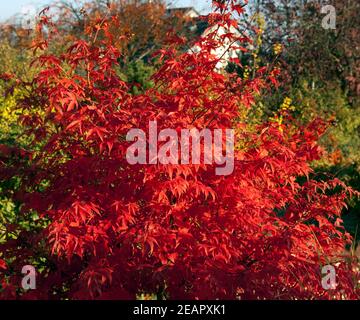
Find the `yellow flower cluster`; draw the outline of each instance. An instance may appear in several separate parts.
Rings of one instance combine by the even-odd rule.
[[[263,34],[265,26],[266,23],[263,15],[258,13],[256,15],[255,13],[256,24],[257,22],[259,34]],[[261,42],[262,44],[262,39]]]
[[[288,110],[293,111],[296,109],[294,108],[296,107],[292,106],[292,99],[288,97],[286,97],[283,102],[280,108],[280,111],[283,112]]]
[[[256,48],[254,52],[252,53],[254,60],[254,68],[256,69],[260,61],[258,55],[263,42],[263,39],[262,39],[266,23],[264,18],[262,14],[256,13],[253,18],[256,22],[258,28],[256,40]]]
[[[279,125],[279,129],[281,132],[283,131],[282,126],[285,114],[290,111],[294,111],[295,109],[295,108],[292,104],[292,99],[288,97],[286,97],[283,102],[278,113],[274,114],[274,116],[270,118],[270,122],[271,121],[278,124]]]
[[[282,45],[283,44],[277,43],[273,45],[273,51],[275,55],[279,55],[282,51],[283,48]]]
[[[244,73],[243,76],[244,80],[248,80],[250,75],[250,70],[248,66],[247,65],[244,69]]]
[[[16,123],[19,115],[18,116],[18,111],[14,108],[16,105],[16,98],[14,94],[13,96],[11,96],[6,98],[2,98],[0,101],[0,133],[4,134],[8,134],[11,130],[11,125]]]
[[[141,301],[152,300],[157,300],[157,298],[156,294],[147,294],[143,293],[139,295],[137,295],[136,299]]]

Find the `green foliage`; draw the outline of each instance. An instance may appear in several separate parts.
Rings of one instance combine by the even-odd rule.
[[[137,60],[131,62],[125,67],[121,73],[123,80],[132,85],[131,89],[131,93],[135,94],[139,94],[152,87],[154,83],[150,79],[153,74],[155,69],[152,66],[145,64],[145,62],[141,60]]]
[[[333,83],[331,82],[325,83],[300,79],[295,87],[295,84],[288,92],[289,97],[292,98],[294,105],[297,106],[296,111],[297,118],[303,122],[306,122],[316,117],[321,117],[330,121],[332,125],[329,128],[326,134],[322,139],[322,144],[330,155],[338,150],[341,151],[340,159],[336,160],[347,164],[360,163],[360,138],[357,133],[360,126],[360,105],[350,105],[347,94],[341,87],[339,83]]]
[[[300,123],[305,123],[317,117],[328,120],[330,125],[326,133],[320,142],[329,155],[322,160],[314,163],[314,169],[324,170],[347,182],[355,188],[360,191],[360,124],[359,45],[359,33],[355,30],[359,23],[359,2],[355,0],[344,1],[336,0],[331,4],[336,7],[337,19],[337,26],[335,30],[325,30],[320,23],[324,17],[320,12],[323,4],[318,0],[302,3],[296,1],[286,0],[279,0],[275,6],[273,1],[265,0],[259,0],[254,8],[266,17],[266,25],[263,38],[262,49],[258,51],[262,63],[270,65],[274,63],[274,52],[276,61],[284,72],[284,76],[278,89],[262,96],[258,104],[263,110],[263,118],[269,118],[278,112],[284,98],[289,97],[296,109],[292,114]],[[348,230],[354,235],[359,227],[360,217],[360,204],[354,200],[349,204],[349,208],[344,214],[344,219]],[[283,48],[282,52],[278,51],[281,43]]]
[[[29,137],[24,135],[24,131],[19,123],[20,117],[22,114],[17,106],[17,102],[26,96],[26,89],[13,88],[7,82],[1,81],[0,84],[0,144],[11,147],[16,146],[24,147],[28,145]],[[16,239],[23,229],[24,231],[37,230],[39,221],[37,216],[32,212],[26,217],[20,214],[20,205],[11,200],[19,185],[19,181],[14,179],[0,183],[0,244],[6,237]],[[19,46],[12,46],[6,38],[0,39],[0,74],[6,73],[15,75],[29,82],[37,68],[29,68],[28,65],[34,57],[30,51]],[[14,230],[9,234],[5,234],[4,224],[12,224],[20,226],[22,229]]]

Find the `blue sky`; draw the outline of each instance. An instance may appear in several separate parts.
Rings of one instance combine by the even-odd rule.
[[[4,21],[17,13],[25,12],[29,12],[32,7],[38,7],[46,4],[51,2],[51,0],[0,0],[0,21]],[[200,11],[205,10],[210,7],[211,0],[174,0],[170,1],[177,7],[188,6],[194,6]]]

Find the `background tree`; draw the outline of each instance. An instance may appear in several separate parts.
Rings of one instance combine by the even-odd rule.
[[[328,4],[334,5],[336,9],[337,21],[335,30],[330,29],[326,30],[322,27],[322,21],[325,15],[321,13],[321,9],[327,2],[314,0],[306,1],[281,0],[277,1],[259,0],[252,8],[252,14],[261,13],[266,23],[262,36],[262,43],[258,54],[263,65],[269,65],[275,61],[282,71],[282,75],[280,79],[280,87],[268,94],[264,94],[259,101],[262,111],[262,117],[269,118],[282,106],[284,99],[288,97],[291,105],[295,110],[295,116],[303,122],[307,122],[312,118],[319,116],[330,121],[332,125],[322,139],[322,144],[326,149],[328,153],[327,159],[314,165],[327,170],[335,175],[352,183],[355,188],[359,188],[360,138],[360,115],[359,89],[360,45],[359,34],[356,30],[360,22],[358,13],[360,9],[360,3],[354,0],[340,1],[332,1]],[[353,203],[352,208],[344,217],[349,222],[348,227],[355,235],[360,220],[358,203]]]

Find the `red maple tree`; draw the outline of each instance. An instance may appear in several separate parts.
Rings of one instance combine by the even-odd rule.
[[[340,215],[347,199],[354,192],[340,181],[316,179],[310,166],[311,161],[319,159],[322,154],[317,142],[327,125],[318,119],[305,127],[295,127],[290,120],[281,127],[273,123],[266,123],[250,131],[238,118],[242,109],[251,107],[255,95],[266,86],[270,76],[259,70],[256,77],[246,81],[236,74],[219,73],[215,68],[219,57],[212,54],[214,49],[230,42],[236,46],[249,40],[228,32],[219,38],[217,27],[198,40],[199,52],[183,52],[184,39],[172,35],[169,44],[158,52],[163,65],[154,76],[155,87],[140,95],[131,95],[127,86],[116,73],[116,67],[121,55],[109,30],[118,24],[116,16],[106,17],[87,30],[88,38],[71,43],[66,53],[56,55],[48,53],[46,49],[55,29],[47,15],[42,15],[34,48],[44,52],[35,62],[42,67],[32,83],[14,82],[27,88],[28,94],[19,104],[23,111],[40,107],[41,113],[25,112],[21,120],[33,142],[26,151],[2,147],[1,180],[16,176],[22,181],[15,200],[21,201],[23,216],[35,211],[48,223],[38,233],[22,230],[16,239],[8,239],[1,247],[2,296],[42,299],[64,298],[133,299],[141,292],[152,293],[171,299],[253,299],[358,298],[352,257],[344,249],[353,241],[342,225]],[[149,120],[156,120],[160,128],[236,129],[235,171],[229,176],[215,176],[215,165],[130,165],[126,160],[126,151],[129,145],[125,138],[131,128],[141,128],[147,131]],[[223,1],[214,2],[218,8],[207,17],[209,27],[217,26],[227,28],[238,25],[232,12],[242,12],[243,6],[232,0],[226,6]],[[20,267],[41,258],[46,260],[46,267],[38,271],[37,289],[25,293],[18,290]],[[321,266],[331,264],[336,267],[338,288],[327,292],[321,285]],[[8,232],[20,226],[8,225]],[[101,41],[95,41],[101,32]]]

